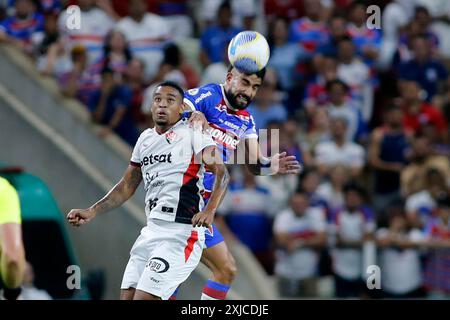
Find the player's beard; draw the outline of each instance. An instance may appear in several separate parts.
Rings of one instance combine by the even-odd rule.
[[[248,96],[244,94],[236,94],[232,92],[230,91],[232,90],[225,90],[225,94],[228,101],[234,109],[243,110],[247,108],[251,102],[251,98]],[[247,101],[246,103],[240,102],[240,96],[246,99]]]

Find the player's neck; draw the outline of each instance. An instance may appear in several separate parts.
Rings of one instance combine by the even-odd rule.
[[[163,134],[165,133],[175,126],[181,119],[179,119],[175,122],[170,124],[164,125],[159,125],[155,124],[155,131],[159,134]]]

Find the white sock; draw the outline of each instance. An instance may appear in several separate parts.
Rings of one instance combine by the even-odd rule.
[[[217,299],[216,299],[207,295],[208,294],[202,293],[201,298],[201,300],[219,300]]]

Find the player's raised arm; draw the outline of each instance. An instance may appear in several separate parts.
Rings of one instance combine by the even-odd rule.
[[[110,211],[120,206],[130,198],[134,194],[142,179],[141,169],[139,166],[129,165],[120,181],[101,199],[90,207],[86,209],[72,209],[67,216],[67,218],[72,225],[77,226],[83,225],[93,219],[98,214]]]
[[[263,175],[286,174],[297,174],[301,172],[301,167],[300,163],[296,160],[295,156],[288,156],[286,152],[278,153],[270,158],[265,157],[262,153],[257,138],[248,138],[244,140],[245,146],[246,157],[248,162],[246,164],[250,171],[255,175]]]
[[[230,178],[228,171],[223,161],[219,150],[214,146],[209,146],[203,150],[202,160],[208,170],[212,172],[215,176],[215,179],[210,198],[204,209],[193,217],[192,222],[194,226],[203,226],[208,227],[212,224],[216,212],[225,195]]]

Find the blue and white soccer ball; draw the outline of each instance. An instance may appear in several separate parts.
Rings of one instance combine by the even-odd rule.
[[[231,64],[233,66],[240,71],[248,74],[255,73],[266,67],[270,57],[270,51],[268,43],[265,37],[256,31],[244,31],[237,34],[230,42],[228,48],[228,57]]]

